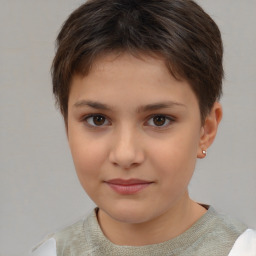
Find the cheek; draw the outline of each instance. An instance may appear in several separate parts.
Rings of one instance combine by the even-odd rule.
[[[102,165],[106,158],[106,149],[104,146],[105,144],[101,142],[101,143],[91,137],[85,136],[82,132],[70,130],[69,144],[75,167],[78,177],[80,181],[83,186],[86,184],[90,185],[91,182],[93,182],[94,178],[97,177],[99,178],[99,173]]]
[[[197,154],[198,140],[199,138],[197,132],[192,132],[194,131],[184,129],[183,131],[181,130],[173,136],[171,135],[164,141],[154,142],[154,152],[151,152],[152,158],[153,159],[152,165],[155,165],[155,167],[161,174],[163,178],[163,181],[167,183],[170,182],[178,186],[182,186],[182,184],[188,184],[193,174],[195,166]]]
[[[91,145],[87,140],[85,145],[81,140],[78,143],[74,143],[70,146],[74,164],[77,176],[81,185],[90,198],[95,201],[95,197],[99,196],[98,193],[98,186],[101,180],[101,175],[100,171],[101,167],[100,151],[99,147],[98,147],[93,144]]]

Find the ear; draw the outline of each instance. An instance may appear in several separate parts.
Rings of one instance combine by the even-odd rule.
[[[206,155],[206,151],[210,146],[213,142],[217,133],[218,127],[219,124],[222,118],[223,113],[221,104],[219,102],[215,102],[210,112],[205,119],[205,121],[202,127],[201,128],[201,133],[200,138],[197,155],[198,158],[204,158]]]

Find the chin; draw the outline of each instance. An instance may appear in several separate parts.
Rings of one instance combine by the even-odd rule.
[[[153,209],[149,207],[140,207],[125,205],[127,206],[121,206],[115,205],[115,207],[111,207],[111,209],[107,209],[101,208],[105,213],[113,219],[119,222],[130,224],[135,224],[144,223],[152,219],[151,218],[149,211]]]

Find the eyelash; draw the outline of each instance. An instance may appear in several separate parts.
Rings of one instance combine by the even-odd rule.
[[[164,118],[164,125],[148,125],[154,127],[156,129],[163,129],[169,127],[169,125],[171,125],[174,121],[175,123],[175,119],[174,117],[162,114],[153,114],[155,115],[151,115],[148,119],[147,122],[148,124],[151,119],[152,119],[152,120],[157,117]],[[167,121],[167,125],[166,123]]]
[[[153,129],[162,129],[167,127],[172,124],[172,123],[176,121],[176,119],[174,117],[163,114],[155,114],[148,117],[146,122],[147,124],[147,126],[151,126],[155,128]],[[92,128],[99,128],[111,125],[111,122],[105,115],[101,114],[90,114],[83,117],[82,120],[86,125]],[[101,125],[90,124],[88,121],[89,118],[94,118],[97,117],[103,117],[104,119],[104,123]],[[164,118],[164,125],[155,125],[149,124],[150,120],[155,118],[157,117]],[[108,124],[104,124],[107,120]],[[94,120],[91,121],[94,122]],[[167,125],[166,123],[167,120]]]
[[[105,121],[104,120],[104,124],[107,119],[110,124],[111,124],[111,123],[107,117],[105,115],[101,114],[90,114],[85,116],[82,118],[82,121],[86,123],[86,125],[92,128],[96,128],[101,127],[106,125],[102,124],[104,125],[94,125],[89,123],[88,120],[89,118],[102,117],[103,117]]]

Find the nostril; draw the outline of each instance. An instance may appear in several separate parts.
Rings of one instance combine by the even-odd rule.
[[[112,150],[109,156],[109,160],[114,166],[118,166],[124,169],[128,170],[132,168],[136,167],[141,164],[144,160],[144,155],[142,151],[129,148],[131,149],[127,150],[120,150],[120,148],[118,149]]]
[[[139,163],[132,163],[131,165],[127,166],[123,166],[124,171],[125,170],[130,170],[128,169],[134,168],[140,165]]]

